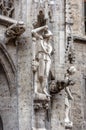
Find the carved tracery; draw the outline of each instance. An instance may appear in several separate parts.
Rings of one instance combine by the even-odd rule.
[[[15,80],[16,74],[16,69],[14,64],[8,52],[4,46],[2,46],[4,45],[0,43],[0,63],[2,66],[4,70],[8,83],[9,87],[9,91],[11,96],[16,94],[16,89],[15,86],[16,88],[15,82],[16,84],[16,78]]]
[[[0,14],[1,14],[8,17],[13,17],[14,7],[14,0],[0,0]]]

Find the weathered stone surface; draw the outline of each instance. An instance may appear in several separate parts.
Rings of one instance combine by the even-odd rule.
[[[53,95],[47,100],[46,96],[42,97],[44,99],[39,102],[34,103],[33,73],[32,72],[32,52],[33,54],[32,45],[32,39],[31,32],[33,28],[33,23],[37,18],[39,14],[40,9],[42,9],[43,13],[46,14],[46,18],[50,20],[46,22],[48,23],[49,28],[53,34],[53,38],[51,40],[51,44],[54,51],[53,55],[51,57],[52,64],[51,65],[51,71],[55,78],[55,81],[63,81],[64,79],[65,72],[69,66],[65,66],[65,56],[66,40],[65,19],[66,14],[65,8],[66,6],[64,1],[54,0],[50,0],[48,6],[48,1],[42,0],[15,0],[14,2],[12,15],[13,19],[8,18],[9,14],[5,15],[6,16],[1,15],[0,18],[0,75],[0,115],[2,119],[3,125],[4,130],[61,130],[65,130],[65,121],[64,123],[65,115],[65,93],[63,89],[60,93],[51,94]],[[71,11],[69,11],[73,19],[72,23],[73,28],[74,40],[75,40],[74,45],[76,56],[75,63],[77,71],[73,78],[76,80],[76,84],[74,86],[70,86],[71,88],[71,92],[73,96],[73,100],[71,104],[70,119],[73,123],[73,130],[86,130],[86,89],[85,91],[86,83],[86,43],[86,36],[84,36],[84,27],[83,0],[69,0],[71,7]],[[13,39],[6,43],[5,38],[5,34],[7,27],[18,21],[23,21],[26,27],[25,33],[16,39]],[[37,97],[37,100],[39,101],[40,97]],[[48,104],[44,102],[45,99]],[[42,3],[45,2],[45,4]],[[68,9],[68,4],[67,7]],[[9,13],[10,9],[8,12]],[[40,107],[40,112],[39,110]]]

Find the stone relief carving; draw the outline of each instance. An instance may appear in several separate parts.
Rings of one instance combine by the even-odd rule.
[[[66,63],[69,62],[69,64],[73,64],[75,61],[75,52],[73,42],[73,31],[72,30],[73,20],[71,6],[71,2],[68,0],[66,0],[66,9],[65,7],[66,15],[66,44],[67,42],[66,50],[65,55],[66,53],[65,57],[66,59]]]
[[[41,109],[39,110],[43,109],[46,109],[46,111],[49,107],[49,103],[47,102],[49,101],[45,102],[41,101],[43,102],[38,102],[36,103],[35,101],[34,108],[36,110]]]
[[[67,45],[65,55],[66,53],[65,58],[66,60],[65,61],[66,63],[69,62],[69,64],[73,64],[75,61],[75,51],[72,45],[71,44],[72,40],[71,37],[68,37],[67,41]]]
[[[50,96],[47,90],[48,86],[48,78],[51,65],[51,57],[52,47],[49,40],[50,40],[50,39],[52,35],[51,31],[49,30],[47,25],[40,27],[32,30],[33,42],[33,62],[32,67],[34,74],[34,90],[35,94],[44,94],[48,97],[50,97]]]
[[[35,10],[38,10],[38,12],[42,11],[41,18],[43,19],[43,15],[42,14],[44,14],[45,18],[45,19],[47,22],[47,23],[51,22],[49,23],[54,22],[54,16],[53,18],[55,7],[56,9],[55,5],[55,1],[53,0],[34,0],[34,6]],[[36,19],[34,15],[34,17],[37,22],[37,17]],[[35,13],[35,12],[34,11],[34,13]],[[42,24],[42,26],[43,26],[43,25]]]
[[[20,22],[13,24],[7,28],[6,33],[5,31],[6,38],[11,39],[13,39],[19,36],[23,33],[24,33],[25,29],[24,23],[23,22]]]
[[[60,80],[56,79],[58,80],[53,79],[55,80],[50,80],[49,85],[49,89],[51,94],[55,94],[60,92],[62,90],[71,85],[74,85],[75,83],[74,79],[70,76],[76,72],[76,68],[73,66],[72,66],[68,68],[63,80]]]
[[[13,17],[13,13],[15,8],[14,7],[14,0],[0,0],[0,14],[4,15],[8,17]]]

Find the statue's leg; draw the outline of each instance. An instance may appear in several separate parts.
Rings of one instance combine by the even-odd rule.
[[[40,87],[40,82],[39,81],[37,71],[34,76],[34,93],[36,94],[40,92],[38,91]]]
[[[45,61],[45,74],[43,83],[44,89],[43,90],[46,95],[46,96],[50,97],[50,94],[48,92],[48,78],[51,64],[51,60],[47,60],[49,61]]]
[[[34,75],[34,93],[37,93],[37,71]]]
[[[45,67],[44,59],[40,58],[39,61],[39,66],[38,73],[39,81],[42,82],[43,82],[44,75]]]
[[[67,106],[66,105],[65,112],[65,122],[69,122],[69,109],[71,109]]]
[[[46,77],[48,78],[50,70],[51,64],[51,59],[48,59],[46,62],[45,67],[46,65],[45,69],[46,67]]]
[[[71,106],[70,107],[70,103],[69,101],[69,105],[64,106],[66,107],[65,112],[65,126],[68,127],[72,128],[73,124],[70,120],[70,119],[69,115]]]
[[[38,75],[39,86],[39,90],[42,94],[43,92],[43,85],[44,79],[45,67],[45,63],[43,58],[42,56],[39,60]]]
[[[70,122],[69,115],[70,108],[70,104],[68,98],[66,98],[65,111],[65,122],[68,123]]]

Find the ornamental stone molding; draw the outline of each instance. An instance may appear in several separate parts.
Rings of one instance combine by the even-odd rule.
[[[10,95],[11,96],[16,94],[16,68],[7,50],[1,42],[0,44],[0,63],[2,66],[6,75],[6,76],[8,83]]]

